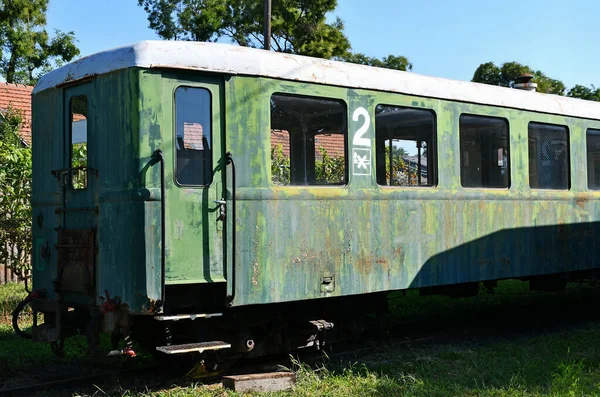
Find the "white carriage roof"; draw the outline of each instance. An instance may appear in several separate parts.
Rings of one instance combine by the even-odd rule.
[[[137,43],[90,55],[55,70],[43,76],[35,87],[33,94],[55,87],[64,83],[131,67],[195,70],[239,75],[260,76],[289,80],[365,89],[402,93],[411,95],[475,103],[593,119],[600,119],[600,103],[475,83],[424,76],[419,74],[274,52],[225,44],[194,42],[160,41],[143,41]]]

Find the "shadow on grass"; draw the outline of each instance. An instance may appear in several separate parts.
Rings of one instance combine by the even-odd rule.
[[[474,344],[467,341],[389,349],[361,357],[361,364],[332,362],[315,370],[300,365],[298,386],[304,395],[353,396],[518,396],[568,396],[599,395],[600,372],[598,366],[600,355],[600,329],[597,324],[586,328],[532,337],[526,337],[511,341],[492,341]]]
[[[600,395],[600,324],[597,311],[600,301],[593,288],[572,288],[556,293],[529,293],[525,282],[511,281],[501,283],[496,294],[456,300],[437,296],[423,297],[410,293],[404,297],[395,296],[391,304],[391,321],[400,326],[411,327],[410,321],[418,319],[427,330],[436,329],[444,335],[441,340],[395,346],[391,343],[374,346],[371,353],[330,362],[314,370],[304,365],[299,366],[299,395],[357,396],[565,396]]]

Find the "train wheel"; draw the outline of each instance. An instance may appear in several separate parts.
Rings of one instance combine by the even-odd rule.
[[[31,328],[33,324],[33,312],[31,306],[31,300],[23,300],[17,305],[12,314],[12,325],[14,330],[16,334],[23,338],[28,339],[32,339]]]

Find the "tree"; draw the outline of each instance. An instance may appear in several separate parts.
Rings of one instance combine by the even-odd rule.
[[[540,71],[536,71],[526,65],[523,65],[517,62],[507,62],[498,67],[492,62],[487,62],[479,66],[476,70],[471,81],[492,85],[496,85],[506,87],[513,87],[516,79],[524,74],[533,74],[532,82],[538,83],[537,91],[540,92],[559,95],[564,95],[565,87],[561,81],[550,78]]]
[[[50,37],[45,28],[46,24],[46,16],[49,0],[0,0],[0,44],[2,48],[2,57],[0,61],[0,72],[9,83],[35,84],[40,75],[63,63],[71,60],[80,53],[75,44],[74,32],[66,32],[56,31],[54,37]]]
[[[500,68],[496,66],[493,62],[486,62],[488,63],[481,64],[476,70],[472,79],[473,83],[474,82],[482,83],[491,85],[506,86],[502,81]]]
[[[600,88],[596,89],[592,84],[591,88],[580,85],[576,85],[568,91],[567,96],[587,100],[596,101],[600,101]]]
[[[264,47],[264,0],[138,0],[138,4],[147,12],[149,25],[161,38],[169,40],[214,41],[226,37],[238,45],[259,48]],[[391,55],[380,60],[360,54],[352,54],[350,43],[344,32],[344,25],[342,20],[338,18],[327,24],[326,15],[335,10],[338,0],[277,0],[272,3],[272,18],[271,49],[275,51],[331,59],[337,59],[352,62],[404,70],[410,69],[412,66],[405,57]]]
[[[28,272],[29,264],[28,258],[31,251],[31,218],[32,214],[30,205],[32,165],[31,158],[31,149],[23,145],[20,139],[19,131],[22,123],[22,118],[19,113],[10,108],[0,116],[0,185],[3,189],[0,193],[0,262],[22,276]]]
[[[413,65],[405,56],[399,56],[389,55],[381,59],[367,56],[361,53],[353,53],[349,52],[337,58],[339,60],[354,63],[384,68],[399,70],[403,71],[412,70]]]

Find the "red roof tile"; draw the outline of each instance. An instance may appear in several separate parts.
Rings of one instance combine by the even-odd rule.
[[[21,131],[20,131],[22,139],[29,145],[31,145],[31,93],[33,89],[33,86],[29,86],[9,83],[0,83],[0,109],[5,110],[12,106],[12,108],[21,112],[23,119],[23,125]]]
[[[330,157],[344,157],[345,153],[345,136],[340,134],[316,134],[314,138],[315,146],[315,157],[320,160],[322,159],[321,148],[325,150]],[[290,141],[289,132],[284,130],[271,130],[271,149],[275,148],[279,145],[281,145],[284,157],[290,157]]]

